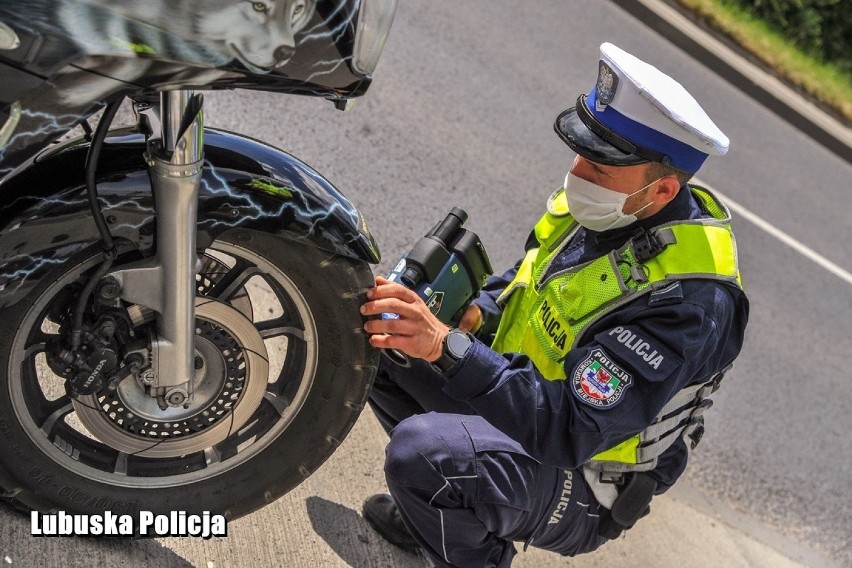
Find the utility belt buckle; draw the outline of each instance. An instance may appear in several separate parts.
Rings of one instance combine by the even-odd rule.
[[[625,472],[620,472],[600,471],[598,474],[598,481],[603,484],[618,485],[622,485],[625,480]]]
[[[705,432],[704,417],[699,413],[691,418],[683,430],[681,437],[689,446],[689,450],[694,450],[700,442]],[[709,408],[709,406],[703,408]]]

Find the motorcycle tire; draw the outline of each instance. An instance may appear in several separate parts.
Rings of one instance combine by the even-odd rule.
[[[348,434],[365,404],[378,362],[378,352],[370,347],[359,310],[374,280],[368,264],[295,242],[252,231],[232,230],[215,241],[203,256],[204,265],[198,277],[196,359],[204,358],[191,408],[169,408],[170,415],[162,419],[136,378],[125,379],[110,395],[107,389],[89,396],[70,398],[63,379],[45,363],[47,347],[57,332],[56,307],[96,269],[101,259],[95,250],[60,266],[21,302],[0,312],[0,498],[19,510],[64,511],[85,514],[185,511],[194,515],[207,511],[233,520],[258,509],[290,491],[318,469]]]

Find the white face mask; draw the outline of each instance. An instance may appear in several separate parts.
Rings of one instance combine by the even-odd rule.
[[[566,176],[564,185],[570,212],[577,222],[588,229],[596,231],[605,231],[611,229],[624,227],[636,221],[636,214],[653,204],[653,200],[630,215],[623,212],[623,206],[629,197],[643,191],[654,183],[660,180],[655,180],[638,190],[630,194],[624,194],[604,187],[579,177],[569,172]]]

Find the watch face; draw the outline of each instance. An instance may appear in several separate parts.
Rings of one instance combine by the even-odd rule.
[[[447,338],[447,349],[452,356],[457,359],[463,358],[472,343],[468,335],[465,333],[457,331],[452,331]]]

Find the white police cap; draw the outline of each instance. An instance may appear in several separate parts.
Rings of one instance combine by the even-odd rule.
[[[695,173],[709,155],[724,155],[728,150],[729,140],[711,120],[693,97],[676,81],[662,72],[610,43],[603,43],[600,48],[601,56],[597,83],[590,93],[579,97],[576,105],[561,113],[554,124],[556,132],[575,152],[595,162],[610,165],[628,165],[656,161],[686,172]]]

